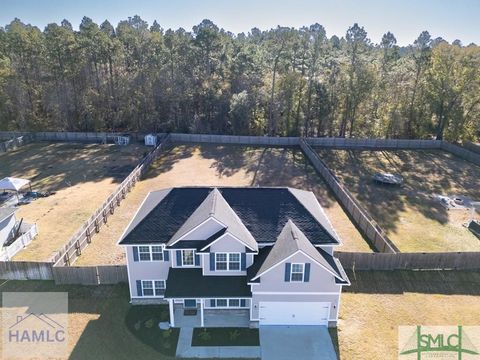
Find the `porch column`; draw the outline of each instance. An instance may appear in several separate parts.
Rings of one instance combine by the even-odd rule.
[[[204,327],[204,299],[199,299],[201,300],[200,303],[200,307],[201,323],[201,327]]]
[[[173,327],[175,326],[174,315],[174,300],[172,299],[168,299],[169,305],[170,322],[170,326]]]

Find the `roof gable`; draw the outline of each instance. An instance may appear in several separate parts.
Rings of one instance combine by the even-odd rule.
[[[272,248],[266,257],[263,263],[255,275],[252,279],[253,281],[283,261],[300,252],[307,256],[336,277],[341,279],[342,275],[334,268],[330,262],[326,260],[322,253],[317,250],[299,228],[289,219],[285,225]]]

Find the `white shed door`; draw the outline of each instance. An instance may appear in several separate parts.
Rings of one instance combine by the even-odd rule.
[[[259,311],[260,325],[328,325],[328,320],[330,309],[330,302],[259,302]]]

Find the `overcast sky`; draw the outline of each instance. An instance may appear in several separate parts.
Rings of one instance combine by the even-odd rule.
[[[390,31],[396,36],[399,45],[405,45],[413,42],[422,30],[428,30],[433,37],[441,37],[450,42],[458,38],[466,45],[472,42],[480,45],[480,0],[315,0],[167,0],[74,0],[0,0],[0,25],[4,26],[16,17],[27,23],[43,28],[49,23],[67,19],[77,28],[83,16],[87,16],[100,23],[107,19],[114,25],[130,16],[139,15],[151,24],[155,18],[164,29],[182,27],[189,30],[203,19],[208,18],[221,27],[234,33],[247,32],[255,26],[263,30],[281,25],[285,26],[300,27],[318,22],[324,26],[328,36],[334,35],[343,36],[349,26],[356,22],[365,27],[371,40],[377,43],[385,32]]]

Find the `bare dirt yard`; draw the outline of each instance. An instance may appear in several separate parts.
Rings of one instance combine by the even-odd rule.
[[[320,156],[378,223],[402,252],[410,252],[480,251],[480,241],[464,225],[471,217],[471,210],[447,210],[434,195],[452,196],[461,195],[480,202],[480,167],[459,158],[449,153],[441,151],[363,151],[318,149]],[[404,184],[400,187],[376,184],[372,178],[376,172],[400,174],[404,179]]]
[[[137,184],[99,233],[77,261],[75,265],[118,264],[125,263],[124,250],[116,245],[124,230],[149,191],[176,186],[200,185],[215,186],[290,186],[313,191],[324,208],[339,236],[343,239],[344,244],[338,250],[351,251],[372,251],[367,243],[351,222],[322,180],[300,151],[287,148],[254,148],[231,146],[201,145],[203,146],[178,146],[168,151],[153,163],[150,171],[144,179]]]
[[[338,327],[331,331],[332,339],[339,350],[340,359],[358,359],[381,360],[398,358],[398,326],[430,325],[436,326],[478,326],[480,322],[480,272],[455,271],[361,271],[356,273],[348,272],[349,277],[352,283],[351,287],[345,287],[342,295]]]
[[[22,261],[45,261],[69,239],[81,225],[135,167],[149,148],[139,145],[132,145],[121,147],[110,145],[67,143],[34,143],[0,155],[0,179],[7,176],[25,178],[32,181],[32,190],[37,191],[55,191],[56,193],[46,198],[40,198],[27,205],[21,205],[17,213],[17,218],[24,218],[24,222],[37,223],[39,234],[29,245],[15,256],[13,260]]]

